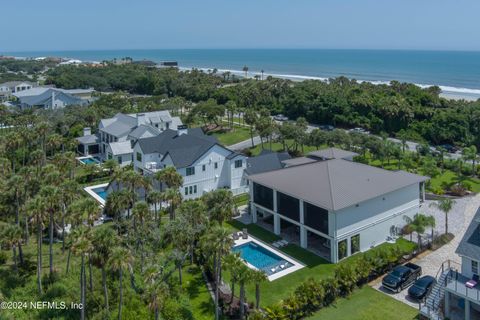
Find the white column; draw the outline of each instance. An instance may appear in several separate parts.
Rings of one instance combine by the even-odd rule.
[[[303,200],[300,199],[299,202],[299,220],[302,225],[305,224],[304,213],[304,204]]]
[[[423,182],[422,185],[422,201],[425,201],[425,182]]]
[[[447,291],[445,291],[445,305],[444,310],[445,308],[444,314],[445,312],[445,317],[449,318],[450,316],[450,293]]]
[[[470,301],[467,299],[465,299],[465,320],[469,320],[471,319],[470,314]]]
[[[300,227],[300,245],[301,247],[306,249],[308,245],[307,240],[307,230],[303,225],[301,226]]]
[[[335,240],[331,240],[330,243],[330,256],[331,262],[336,263],[337,261],[337,242]]]
[[[278,213],[277,202],[277,191],[275,190],[273,190],[273,211],[276,213]]]
[[[274,232],[276,235],[280,235],[281,231],[281,228],[280,224],[281,222],[280,217],[278,213],[275,213],[273,214],[274,218]]]
[[[251,209],[252,221],[253,223],[257,223],[257,210],[256,206],[252,203],[251,204]]]

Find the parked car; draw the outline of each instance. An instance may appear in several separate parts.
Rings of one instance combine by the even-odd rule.
[[[327,131],[332,131],[336,128],[334,126],[330,125],[321,125],[320,124],[319,129]]]
[[[411,263],[406,263],[408,264],[397,266],[388,274],[382,279],[382,284],[385,288],[394,292],[399,292],[407,287],[419,278],[422,272],[421,267],[415,264]]]
[[[273,119],[277,121],[287,121],[290,119],[282,114],[278,114],[278,115],[273,116]]]
[[[415,281],[415,282],[408,290],[408,295],[412,298],[416,300],[420,301],[424,300],[427,295],[433,288],[436,282],[435,278],[431,276],[424,276]]]

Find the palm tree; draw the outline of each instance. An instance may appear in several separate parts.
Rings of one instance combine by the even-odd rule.
[[[424,230],[428,227],[432,225],[431,224],[430,218],[423,214],[415,214],[415,215],[412,220],[410,217],[406,216],[404,218],[412,232],[416,232],[417,234],[417,239],[418,247],[420,250],[421,246],[421,235],[426,231]]]
[[[55,214],[59,208],[60,203],[61,199],[61,195],[58,188],[48,185],[40,189],[40,194],[44,197],[47,205],[47,210],[49,217],[49,273],[51,277],[53,274],[53,246],[54,228],[54,224]]]
[[[259,308],[260,300],[260,285],[261,283],[266,281],[267,280],[267,276],[266,275],[263,271],[259,270],[251,270],[251,279],[255,284],[255,291],[256,301],[255,308],[257,309]]]
[[[230,303],[234,302],[233,301],[235,290],[235,283],[238,282],[238,278],[241,264],[243,264],[243,263],[239,257],[238,254],[228,254],[228,255],[224,257],[224,263],[225,267],[229,270],[230,274],[231,286],[231,292]]]
[[[12,249],[13,256],[14,266],[15,271],[18,272],[17,253],[17,247],[20,247],[23,240],[22,229],[17,225],[9,224],[2,233],[1,236],[2,240],[1,241],[3,245]],[[20,250],[20,264],[23,265],[23,255]]]
[[[47,206],[44,198],[38,195],[29,201],[27,205],[27,211],[30,213],[32,221],[37,227],[37,283],[38,291],[41,296],[42,293],[42,282],[41,278],[42,274],[42,236],[45,218],[46,218],[46,210]]]
[[[110,215],[116,220],[117,224],[126,209],[129,208],[129,191],[125,189],[121,191],[115,191],[108,194],[105,206],[106,213]]]
[[[175,167],[171,166],[156,172],[155,175],[155,179],[160,182],[160,186],[163,182],[167,187],[168,188],[172,188],[176,189],[180,188],[183,184],[183,178],[177,171]],[[163,189],[161,186],[161,191]]]
[[[449,213],[452,209],[455,203],[455,200],[447,198],[443,199],[442,199],[437,202],[433,202],[429,205],[437,208],[444,213],[445,217],[445,234],[448,234],[448,215]]]
[[[132,269],[133,257],[131,253],[128,249],[121,247],[115,247],[112,251],[109,261],[110,268],[114,271],[118,271],[119,275],[119,300],[118,319],[121,320],[122,316],[123,298],[123,271],[127,269],[128,270]]]
[[[109,228],[99,228],[94,230],[92,242],[94,250],[93,251],[93,256],[92,258],[94,265],[101,269],[102,277],[102,284],[104,295],[105,309],[108,313],[109,309],[108,290],[106,280],[106,266],[113,249],[119,240],[118,236],[113,229]]]
[[[155,221],[159,221],[158,218],[158,212],[157,208],[158,204],[161,204],[163,197],[164,196],[162,192],[155,190],[153,190],[148,194],[147,201],[149,204],[153,204],[154,206],[154,219]]]
[[[248,72],[249,68],[245,65],[242,69],[242,70],[245,74],[245,78],[248,78]]]
[[[84,320],[85,318],[86,302],[86,281],[85,262],[85,258],[91,251],[93,247],[91,240],[91,236],[87,227],[81,226],[75,230],[73,236],[74,238],[72,246],[72,250],[73,254],[81,257],[80,286],[81,284],[81,301],[82,305],[81,312],[81,319]]]
[[[217,221],[221,225],[224,221],[229,220],[232,218],[235,207],[235,203],[232,192],[226,189],[218,189],[205,194],[201,197],[205,205],[208,210],[209,217],[211,221]]]
[[[164,282],[155,282],[147,284],[146,292],[149,302],[148,306],[154,313],[154,320],[158,320],[160,315],[160,311],[163,306],[164,302],[169,295],[169,290],[168,285]]]
[[[141,223],[140,224],[142,227],[144,225],[144,221],[149,217],[151,213],[148,204],[144,201],[140,201],[136,203],[135,204],[132,210],[133,224],[134,230],[136,233],[137,229],[137,221]]]
[[[264,80],[264,71],[262,68],[261,73],[261,80]]]
[[[169,188],[165,191],[164,198],[169,204],[170,219],[172,220],[175,219],[175,208],[180,204],[182,200],[182,196],[177,188]]]
[[[245,286],[252,281],[252,269],[251,269],[244,264],[242,264],[239,269],[238,278],[238,279],[240,286],[240,317],[238,317],[242,320],[244,319],[245,311],[244,304],[245,306]]]
[[[66,233],[65,228],[66,222],[69,218],[68,215],[69,213],[67,209],[68,207],[78,195],[78,183],[74,180],[69,179],[62,183],[60,190],[61,194],[61,210],[62,214],[61,216],[62,238],[62,253],[66,252],[65,251],[65,237]]]

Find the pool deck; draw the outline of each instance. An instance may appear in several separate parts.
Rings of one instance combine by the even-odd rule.
[[[269,281],[273,281],[293,272],[297,271],[305,267],[302,263],[285,254],[271,246],[252,236],[249,234],[247,239],[239,239],[234,241],[234,246],[242,245],[249,242],[253,242],[278,256],[292,264],[293,265],[281,271],[275,273],[267,277]],[[244,261],[249,268],[259,270],[256,267],[244,260]]]
[[[92,190],[94,189],[101,188],[101,187],[106,188],[108,185],[108,183],[104,183],[102,184],[85,187],[84,190],[86,192],[96,200],[99,202],[102,208],[105,206],[105,200]]]
[[[90,156],[86,156],[76,157],[76,158],[81,164],[85,165],[87,164],[82,161],[82,160],[89,159],[93,159],[93,160],[97,165],[101,163],[93,156],[89,155]]]

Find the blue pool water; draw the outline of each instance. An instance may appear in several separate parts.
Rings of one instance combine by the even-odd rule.
[[[106,200],[107,196],[107,192],[105,188],[104,187],[101,187],[97,188],[91,190],[94,192],[104,200]]]
[[[239,253],[241,258],[248,262],[248,263],[270,275],[277,272],[289,267],[293,265],[292,264],[265,248],[252,242],[247,242],[247,243],[233,247],[232,250],[235,253]],[[283,265],[283,268],[279,267]],[[276,269],[273,272],[272,269]]]
[[[89,158],[78,159],[84,164],[98,164],[99,162],[98,160],[92,157],[87,157]]]

